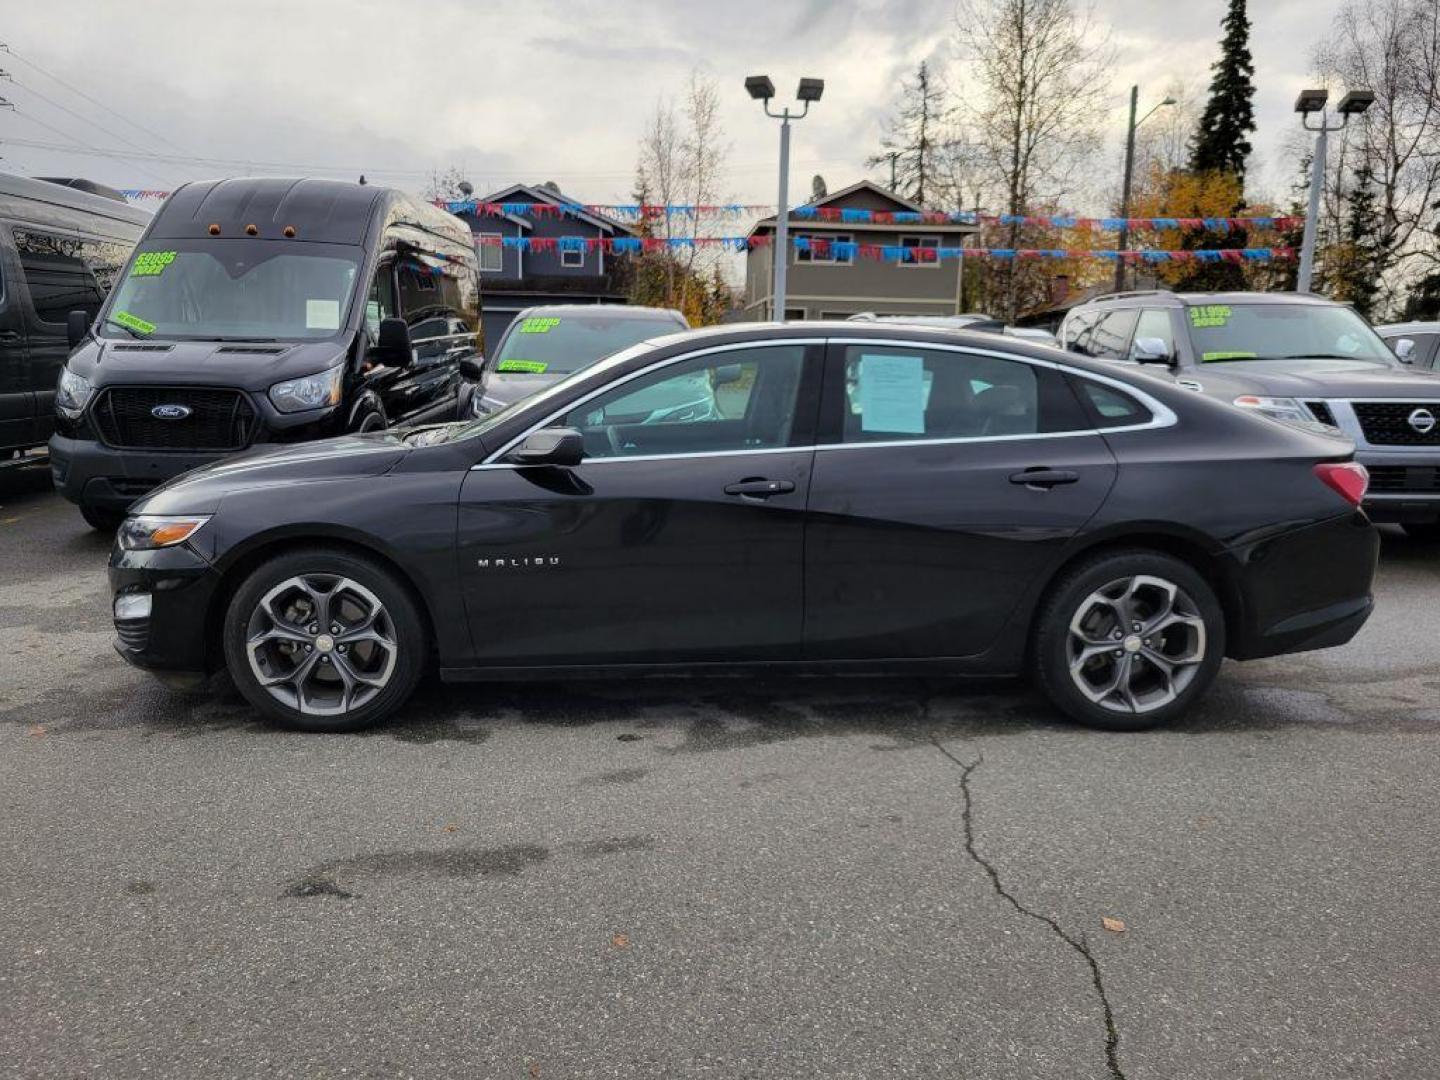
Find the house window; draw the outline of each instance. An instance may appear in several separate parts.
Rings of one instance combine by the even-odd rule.
[[[795,262],[819,265],[852,265],[854,261],[854,248],[843,248],[837,252],[835,244],[853,244],[853,234],[845,233],[834,233],[816,234],[800,233],[796,236],[810,240],[810,246],[804,249],[796,247]]]
[[[900,265],[909,266],[939,266],[938,250],[941,239],[937,236],[911,236],[901,236],[901,246],[904,250]]]
[[[575,248],[562,248],[560,252],[561,266],[568,268],[582,268],[585,264],[585,253],[583,249]]]
[[[479,263],[479,268],[482,273],[493,273],[503,271],[503,258],[502,235],[498,233],[478,233],[476,241],[477,255]]]

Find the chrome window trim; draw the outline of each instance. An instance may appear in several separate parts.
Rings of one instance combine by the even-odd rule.
[[[782,345],[869,345],[955,352],[1018,362],[1062,372],[1110,386],[1136,399],[1151,412],[1151,419],[1145,423],[1080,429],[1069,431],[987,436],[973,436],[844,443],[819,443],[810,445],[718,451],[688,452],[585,459],[587,465],[615,462],[669,460],[797,452],[849,450],[1065,438],[1160,429],[1177,425],[1179,417],[1166,405],[1130,383],[1049,360],[975,346],[881,338],[774,338],[721,345],[674,356],[640,369],[616,381],[603,385],[552,413],[499,448],[482,462],[471,467],[471,472],[496,468],[513,469],[525,466],[498,460],[530,435],[592,399],[638,377],[682,361],[717,353]]]

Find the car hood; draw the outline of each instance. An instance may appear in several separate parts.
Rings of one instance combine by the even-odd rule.
[[[1309,399],[1336,398],[1440,398],[1440,376],[1425,372],[1345,360],[1308,359],[1304,360],[1243,360],[1204,364],[1184,377],[1192,377],[1208,390],[1215,389],[1269,396]]]
[[[247,488],[296,484],[335,479],[377,476],[389,472],[412,451],[392,434],[355,434],[285,446],[264,446],[181,474],[153,491],[133,507],[131,513],[212,513],[226,493]]]
[[[301,343],[258,343],[150,339],[129,341],[105,339],[89,342],[76,351],[69,361],[69,368],[98,386],[134,384],[177,386],[220,386],[262,392],[278,381],[321,372],[345,360],[348,343],[336,340]]]

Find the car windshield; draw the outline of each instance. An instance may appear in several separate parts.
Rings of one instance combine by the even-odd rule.
[[[499,372],[543,374],[572,374],[619,350],[650,338],[684,329],[674,317],[664,313],[615,315],[603,312],[574,314],[569,312],[553,316],[533,315],[519,320],[507,334],[495,359],[495,370]]]
[[[244,239],[202,241],[157,241],[140,247],[95,329],[104,336],[119,337],[226,340],[309,340],[333,337],[345,323],[359,271],[360,249],[344,245]]]
[[[1284,359],[1346,360],[1389,366],[1394,357],[1371,327],[1349,307],[1303,303],[1219,303],[1186,308],[1191,338],[1196,355],[1204,363]]]

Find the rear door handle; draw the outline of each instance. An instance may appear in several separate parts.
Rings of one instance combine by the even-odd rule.
[[[1011,475],[1009,479],[1012,484],[1020,484],[1040,488],[1050,488],[1058,485],[1074,483],[1079,480],[1079,473],[1072,470],[1041,468],[1037,467],[1024,470]]]
[[[792,481],[757,478],[744,480],[724,487],[725,494],[762,499],[779,494],[793,492],[796,486]]]

